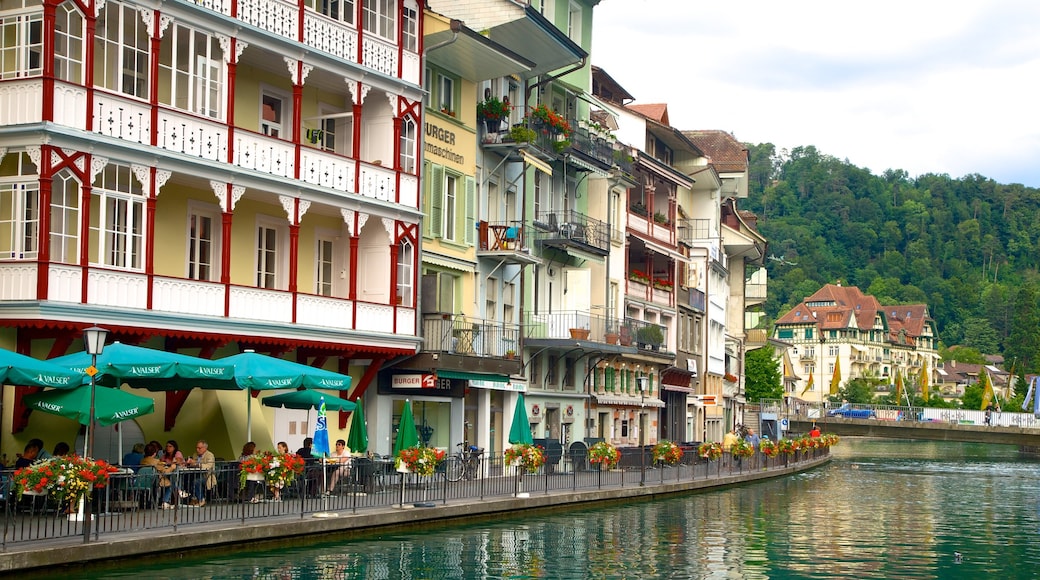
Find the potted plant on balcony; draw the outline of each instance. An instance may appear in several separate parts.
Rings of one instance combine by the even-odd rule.
[[[646,205],[642,201],[638,201],[630,205],[631,212],[641,216],[647,216],[648,212]]]
[[[576,327],[574,328],[570,328],[569,330],[571,338],[577,340],[587,340],[590,334],[590,330],[586,328]]]
[[[660,212],[655,212],[653,218],[656,223],[664,225],[669,225],[670,221],[666,215]]]
[[[637,330],[636,335],[637,342],[644,347],[655,349],[664,342],[663,332],[659,326],[655,325],[649,325],[641,327]]]
[[[643,284],[650,284],[650,279],[649,275],[645,272],[638,270],[633,269],[630,273],[629,278],[630,280],[642,283]]]
[[[510,130],[509,137],[513,142],[520,143],[524,143],[533,141],[537,135],[535,131],[523,124],[517,124]]]
[[[516,355],[516,354],[515,350],[511,349],[505,352],[505,358],[508,359],[514,359]]]
[[[655,279],[653,284],[656,289],[667,291],[671,291],[674,286],[672,280],[662,279]]]
[[[511,110],[511,106],[506,96],[503,100],[490,96],[477,105],[477,114],[479,119],[483,120],[489,133],[496,133],[499,131],[501,120],[507,116]]]
[[[542,125],[544,131],[548,132],[555,136],[561,136],[565,140],[570,138],[572,130],[570,125],[566,119],[561,115],[551,110],[545,104],[540,104],[533,109],[528,116],[532,119],[537,120],[537,124]]]

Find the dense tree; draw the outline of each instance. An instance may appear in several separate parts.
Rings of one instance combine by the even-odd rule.
[[[861,377],[847,381],[839,390],[839,395],[841,400],[846,402],[864,404],[873,402],[875,395],[875,390],[877,382],[879,381]]]
[[[745,357],[745,385],[746,397],[749,402],[756,402],[762,399],[780,399],[785,395],[782,383],[782,377],[779,366],[779,362],[775,357],[775,350],[770,344],[765,347],[749,351]]]

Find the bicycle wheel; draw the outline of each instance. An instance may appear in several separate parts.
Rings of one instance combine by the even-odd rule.
[[[445,475],[446,480],[450,482],[457,482],[462,479],[465,469],[463,460],[456,456],[453,456],[448,458],[446,462]]]

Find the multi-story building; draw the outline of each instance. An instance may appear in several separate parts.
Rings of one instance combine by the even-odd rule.
[[[0,237],[0,342],[21,352],[46,357],[65,353],[84,327],[96,324],[112,330],[111,338],[215,358],[250,348],[353,374],[352,399],[365,395],[385,361],[415,352],[419,344],[416,316],[420,234],[419,149],[423,114],[420,4],[414,0],[339,2],[243,0],[169,2],[17,0],[0,4],[4,43],[0,50]],[[168,393],[155,414],[124,425],[158,439],[208,437],[218,454],[234,456],[243,442],[230,437],[247,413],[234,393]],[[252,415],[260,448],[280,439],[299,441],[309,432],[306,417],[269,410]],[[13,409],[13,432],[46,426],[49,440],[75,438],[76,426],[28,415],[18,389],[5,392],[4,410]],[[393,407],[372,396],[368,410],[374,450],[387,453]],[[9,456],[25,434],[3,440]],[[346,415],[329,422],[333,429],[346,427]]]
[[[464,441],[498,453],[507,445],[509,426],[521,392],[527,389],[521,355],[521,291],[523,270],[541,261],[531,247],[538,242],[525,225],[525,181],[549,166],[556,152],[550,147],[508,139],[509,128],[525,118],[524,99],[539,76],[580,62],[587,54],[533,8],[505,0],[477,2],[430,2],[425,31],[425,84],[428,88],[425,128],[422,252],[420,279],[421,330],[425,341],[420,353],[388,368],[381,381],[381,394],[393,401],[395,417],[405,396],[413,400],[420,435],[429,445],[452,448]]]
[[[780,317],[775,324],[774,337],[791,344],[789,354],[801,378],[787,394],[805,401],[822,402],[848,380],[859,378],[879,379],[885,384],[894,384],[897,376],[901,376],[905,383],[916,383],[923,369],[931,385],[939,382],[938,365],[938,334],[925,304],[882,306],[874,296],[865,295],[856,287],[827,284]]]

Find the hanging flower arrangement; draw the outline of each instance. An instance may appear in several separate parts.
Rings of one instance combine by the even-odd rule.
[[[629,279],[645,284],[647,284],[650,282],[650,276],[645,272],[640,270],[634,269],[630,272]]]
[[[60,503],[71,506],[77,504],[82,496],[89,500],[93,489],[101,489],[107,485],[110,473],[116,472],[116,468],[103,460],[94,460],[71,455],[54,457],[37,461],[29,466],[16,470],[12,477],[16,497],[20,499],[24,493],[50,496],[56,498]]]
[[[681,448],[673,442],[666,440],[662,440],[655,445],[653,449],[653,461],[673,465],[680,462],[683,457],[683,452]]]
[[[245,488],[249,473],[263,475],[264,480],[270,487],[282,488],[292,483],[298,475],[302,475],[304,471],[305,461],[302,457],[291,453],[278,454],[270,451],[265,451],[248,457],[241,462],[240,483],[240,488]]]
[[[508,99],[500,100],[495,97],[490,97],[477,104],[477,113],[479,118],[491,120],[499,120],[508,116],[511,110],[511,106]]]
[[[525,468],[527,472],[534,473],[544,464],[545,458],[543,449],[539,446],[528,444],[518,444],[512,446],[505,451],[504,457],[507,465],[512,465]]]
[[[792,454],[799,448],[798,443],[790,439],[786,438],[781,438],[777,443],[779,451],[788,455]]]
[[[740,439],[733,445],[731,453],[735,456],[741,458],[750,458],[755,452],[755,450],[751,443],[744,439]]]
[[[779,448],[777,444],[771,440],[767,439],[763,439],[760,444],[760,449],[762,453],[768,457],[772,458],[777,456],[779,452]]]
[[[422,476],[432,476],[440,465],[446,458],[446,452],[442,450],[430,447],[411,447],[401,451],[395,459],[395,468],[399,469],[403,466],[412,472]]]
[[[608,442],[602,441],[594,444],[589,451],[589,459],[590,463],[598,464],[603,468],[608,470],[615,468],[620,459],[620,454],[619,450]]]
[[[572,129],[567,120],[561,115],[551,110],[545,104],[540,104],[530,111],[529,118],[536,119],[545,127],[545,131],[556,134],[563,135],[565,139],[569,139],[571,135]]]
[[[698,455],[703,458],[707,459],[710,461],[717,461],[722,455],[722,445],[718,442],[704,442],[698,448]]]

